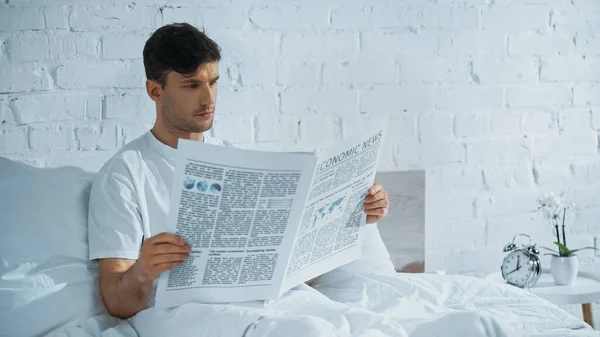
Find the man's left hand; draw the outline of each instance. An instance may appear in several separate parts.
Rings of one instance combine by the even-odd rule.
[[[389,203],[388,198],[388,194],[383,188],[382,184],[374,184],[369,190],[369,195],[365,198],[364,209],[367,216],[366,221],[368,224],[378,222],[386,216],[388,212]]]

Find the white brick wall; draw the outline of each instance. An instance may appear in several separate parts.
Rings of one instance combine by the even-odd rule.
[[[330,1],[315,0],[291,2],[251,0],[238,3],[230,1],[146,0],[126,4],[115,0],[103,1],[101,5],[73,0],[0,0],[0,155],[41,166],[77,165],[93,171],[123,145],[151,127],[156,112],[145,92],[141,49],[150,32],[168,22],[187,21],[205,29],[223,48],[218,114],[213,134],[246,147],[273,150],[307,150],[358,131],[363,121],[385,113],[391,116],[381,170],[423,169],[427,171],[426,269],[480,275],[497,270],[502,246],[517,232],[528,232],[545,245],[551,240],[544,222],[535,211],[535,198],[544,191],[565,191],[581,205],[572,216],[571,242],[590,243],[599,233],[600,157],[597,150],[600,122],[600,3],[596,0],[563,1],[521,0],[492,1],[472,0],[427,2],[418,0]],[[585,269],[600,271],[600,259],[591,253],[584,262]]]

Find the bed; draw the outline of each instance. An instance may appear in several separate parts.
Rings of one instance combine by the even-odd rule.
[[[410,336],[414,337],[451,336],[600,336],[582,321],[541,298],[507,285],[491,283],[477,277],[398,272],[388,265],[378,265],[367,258],[347,265],[318,279],[313,287],[299,286],[275,301],[212,305],[192,303],[168,310],[151,308],[141,312],[129,320],[120,320],[107,314],[98,291],[98,272],[96,264],[87,260],[87,200],[93,173],[70,167],[44,170],[0,157],[0,320],[0,336],[105,337],[201,336],[304,336]]]

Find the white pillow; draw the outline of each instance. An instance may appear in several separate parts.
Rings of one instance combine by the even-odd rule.
[[[99,293],[97,265],[88,261],[87,216],[89,194],[94,174],[73,167],[52,169],[48,168],[37,168],[0,157],[0,324],[2,336],[41,336],[53,330],[106,312]]]

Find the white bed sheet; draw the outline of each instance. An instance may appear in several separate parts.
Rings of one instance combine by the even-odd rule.
[[[270,303],[255,302],[217,305],[194,303],[171,309],[149,309],[141,312],[128,321],[120,321],[107,317],[96,317],[77,327],[70,327],[54,333],[51,337],[125,337],[188,336],[201,337],[228,336],[262,337],[279,336],[291,337],[334,336],[400,336],[404,337],[457,336],[487,337],[516,336],[552,337],[557,336],[600,337],[600,332],[594,331],[582,321],[543,299],[508,285],[491,283],[479,278],[455,275],[358,273],[350,268],[342,269],[319,279],[314,289],[307,286],[297,287],[278,300]],[[118,323],[116,327],[106,328]]]

